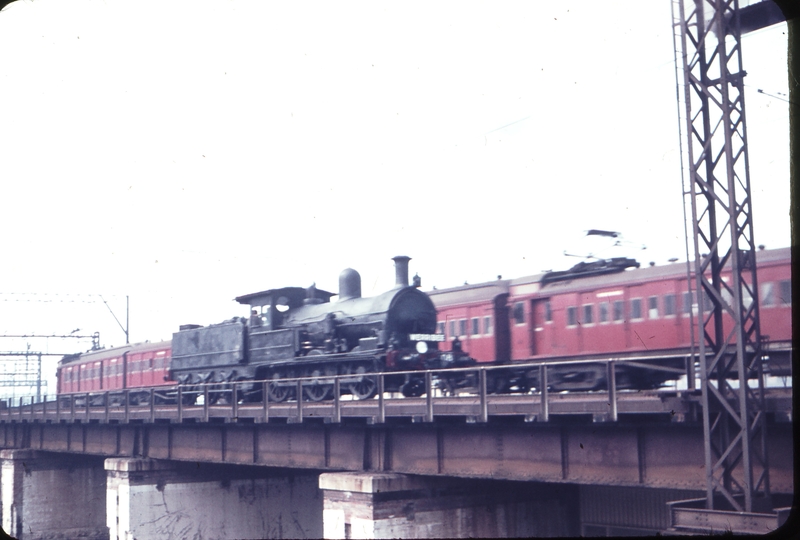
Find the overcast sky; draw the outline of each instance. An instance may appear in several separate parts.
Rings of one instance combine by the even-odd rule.
[[[131,337],[134,341],[168,339],[181,323],[207,324],[247,313],[231,300],[236,296],[273,287],[311,284],[336,292],[338,272],[349,266],[360,270],[365,295],[382,292],[393,284],[392,255],[411,255],[411,275],[419,271],[426,289],[562,269],[579,261],[562,253],[635,257],[660,264],[685,253],[670,1],[496,2],[345,2],[18,0],[0,12],[0,218],[3,257],[0,266],[0,333],[100,331],[104,345],[124,343],[124,335],[99,298],[74,295],[103,294],[124,323],[125,295],[130,295]],[[789,245],[789,184],[786,23],[744,37],[747,115],[756,242],[775,248]],[[580,238],[591,227],[620,231],[629,244],[612,250]],[[35,299],[96,301],[40,303]],[[25,347],[5,341],[0,350]]]

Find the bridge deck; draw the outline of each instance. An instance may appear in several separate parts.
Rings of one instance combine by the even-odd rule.
[[[699,401],[699,390],[691,391],[661,391],[617,392],[613,397],[607,392],[549,394],[544,408],[542,394],[508,395],[465,395],[454,397],[393,398],[364,400],[333,400],[322,402],[297,402],[245,404],[158,405],[154,404],[91,406],[88,400],[77,395],[74,403],[47,401],[0,409],[0,422],[96,422],[165,421],[174,422],[223,420],[251,422],[283,421],[292,423],[314,418],[336,423],[342,419],[361,418],[380,423],[388,418],[410,418],[416,421],[433,421],[437,418],[461,417],[480,422],[484,408],[486,417],[524,416],[527,420],[546,421],[552,416],[591,415],[596,421],[616,420],[615,415],[664,415],[675,421],[694,419]],[[792,393],[790,388],[776,388],[768,390],[766,402],[767,412],[789,418],[792,408]]]

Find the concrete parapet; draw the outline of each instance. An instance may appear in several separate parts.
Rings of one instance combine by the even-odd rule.
[[[81,537],[88,540],[108,539],[108,531],[105,522],[105,507],[103,503],[106,489],[105,475],[102,458],[23,450],[2,450],[0,454],[0,511],[3,529],[20,540],[44,539],[51,540]]]
[[[320,476],[319,484],[324,496],[324,538],[434,538],[574,536],[580,528],[577,510],[577,490],[575,486],[483,480],[466,480],[384,473],[325,473]]]
[[[322,497],[317,485],[318,475],[314,473],[257,467],[214,465],[150,459],[114,459],[106,459],[107,484],[107,522],[111,540],[125,540],[131,538],[193,538],[197,539],[226,538],[316,538],[322,536]]]

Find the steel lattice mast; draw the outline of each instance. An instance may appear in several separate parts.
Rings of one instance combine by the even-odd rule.
[[[720,493],[736,511],[752,512],[754,500],[769,503],[769,484],[764,411],[764,388],[755,253],[746,132],[741,40],[738,0],[679,0],[672,5],[676,32],[680,31],[679,52],[683,62],[683,95],[677,96],[685,105],[685,125],[688,143],[685,153],[693,224],[695,289],[698,293],[698,325],[708,509],[718,508],[724,500],[714,495]],[[730,271],[730,279],[722,279],[723,268]]]

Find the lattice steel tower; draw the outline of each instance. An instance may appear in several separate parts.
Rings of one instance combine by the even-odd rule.
[[[683,87],[677,97],[685,109],[686,147],[684,151],[685,169],[689,173],[683,190],[691,203],[694,245],[695,289],[698,293],[699,360],[700,364],[707,487],[707,508],[725,509],[725,499],[734,510],[749,512],[770,506],[769,469],[767,460],[764,409],[764,387],[750,179],[749,175],[745,110],[739,0],[673,0],[673,20],[678,58],[683,64]],[[722,277],[723,269],[730,271],[730,279]]]

